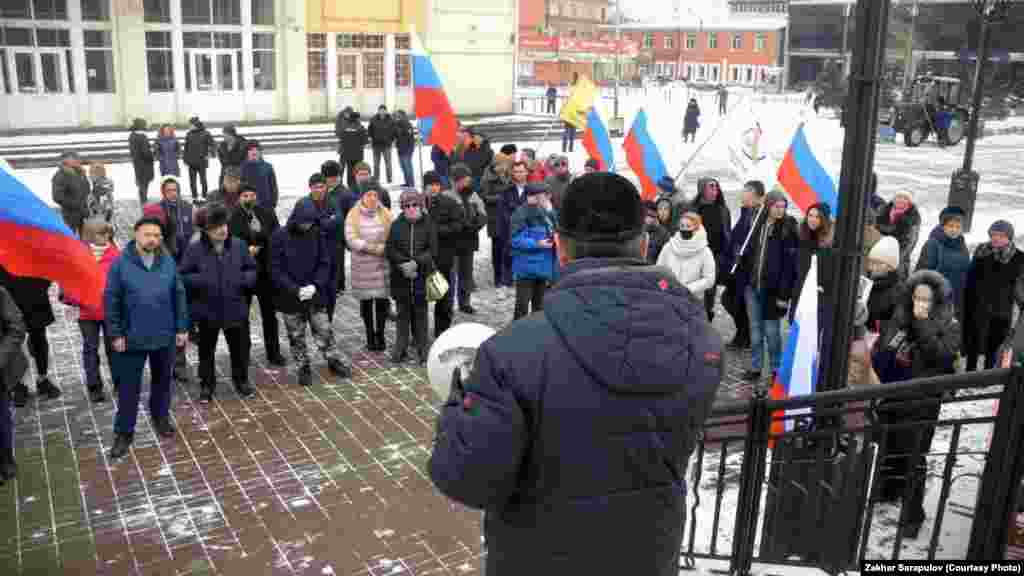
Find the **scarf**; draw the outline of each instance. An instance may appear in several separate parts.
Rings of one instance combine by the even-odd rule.
[[[911,205],[909,203],[904,210],[899,210],[894,203],[890,213],[890,221],[894,224],[901,220],[904,215],[910,210]]]
[[[108,247],[108,244],[90,244],[91,250],[98,263],[102,257],[105,253]]]

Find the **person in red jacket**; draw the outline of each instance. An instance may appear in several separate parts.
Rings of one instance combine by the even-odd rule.
[[[111,373],[113,376],[111,340],[104,324],[105,314],[103,303],[95,307],[79,305],[79,326],[82,336],[82,362],[86,375],[86,382],[90,400],[94,403],[104,402],[106,397],[99,367],[99,354],[100,336],[102,332],[104,350]],[[114,261],[119,257],[120,251],[113,238],[113,228],[111,224],[99,219],[90,219],[83,224],[82,237],[94,254],[105,277]]]

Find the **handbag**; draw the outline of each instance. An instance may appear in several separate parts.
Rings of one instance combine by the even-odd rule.
[[[449,289],[449,283],[439,271],[435,271],[426,277],[426,296],[428,302],[436,302],[445,297]]]

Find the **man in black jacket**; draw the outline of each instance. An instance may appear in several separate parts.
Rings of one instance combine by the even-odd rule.
[[[412,160],[412,155],[416,145],[416,141],[415,130],[408,118],[404,110],[397,110],[396,115],[395,129],[396,131],[396,145],[400,167],[403,173],[405,187],[415,187],[414,170]]]
[[[137,117],[133,122],[129,139],[129,147],[133,165],[140,203],[140,209],[148,202],[148,188],[154,177],[154,165],[155,158],[152,145],[145,131],[147,125],[145,120]]]
[[[191,192],[194,203],[199,202],[199,196],[197,192],[196,179],[198,175],[202,190],[202,201],[206,202],[208,193],[208,184],[207,177],[208,159],[216,152],[216,144],[212,136],[197,116],[190,119],[192,127],[187,134],[184,149],[184,160],[189,169],[189,179]]]
[[[424,188],[425,206],[433,226],[436,239],[433,255],[436,270],[440,271],[451,288],[452,284],[452,273],[458,244],[462,238],[465,221],[465,213],[460,202],[451,195],[441,190],[440,178],[435,172],[431,171],[424,174]],[[434,316],[435,338],[449,328],[452,322],[453,290],[449,289],[445,296],[434,304]]]
[[[341,164],[346,175],[346,183],[349,188],[355,188],[355,165],[364,160],[364,149],[368,141],[368,132],[361,122],[359,113],[348,106],[338,117],[336,124],[336,135],[339,141],[339,152]]]
[[[396,138],[396,128],[395,123],[390,114],[388,114],[386,106],[380,105],[376,115],[371,119],[368,132],[372,147],[374,164],[373,171],[380,178],[380,159],[384,159],[387,180],[390,185],[392,181],[392,163],[391,158],[392,146]]]
[[[66,151],[61,156],[61,165],[52,178],[52,197],[61,209],[62,218],[67,226],[77,234],[80,234],[82,225],[88,212],[87,206],[91,190],[91,184],[85,173],[80,158],[75,151]]]
[[[234,167],[240,169],[247,156],[247,143],[246,139],[238,135],[235,126],[228,125],[223,128],[223,141],[218,145],[217,152],[221,165],[221,174],[219,180],[219,187],[223,186],[223,181],[225,170],[229,167]]]
[[[535,574],[642,574],[650,576],[678,575],[687,490],[685,475],[697,432],[709,412],[723,374],[722,341],[697,302],[668,270],[647,265],[643,207],[636,186],[617,174],[595,173],[574,180],[567,190],[555,240],[565,273],[545,297],[543,311],[517,320],[480,345],[468,377],[456,371],[449,398],[442,408],[428,470],[434,485],[449,498],[485,512],[483,524],[487,576]]]
[[[467,166],[458,163],[451,169],[451,180],[454,188],[450,195],[460,203],[464,216],[463,227],[455,243],[455,259],[457,270],[457,283],[455,287],[460,311],[466,314],[473,315],[475,311],[471,304],[471,294],[474,288],[474,254],[479,248],[479,232],[487,223],[486,207],[479,195],[474,191],[472,174]]]
[[[280,351],[279,328],[274,301],[274,289],[270,269],[270,239],[280,226],[275,212],[259,206],[256,201],[256,189],[249,184],[242,187],[239,205],[230,216],[229,227],[231,235],[246,242],[249,252],[256,260],[258,273],[254,289],[247,294],[247,310],[251,304],[253,296],[258,297],[263,331],[263,336],[267,361],[272,366],[281,367],[285,365],[285,360]]]

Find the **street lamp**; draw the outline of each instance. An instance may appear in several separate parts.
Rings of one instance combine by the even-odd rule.
[[[1011,0],[971,0],[979,16],[979,41],[976,53],[976,67],[972,90],[972,98],[963,167],[952,174],[948,204],[961,207],[965,212],[964,232],[970,232],[976,202],[979,174],[972,170],[974,154],[982,103],[984,76],[984,69],[990,56],[991,49],[990,24],[1004,20],[1007,16]]]

